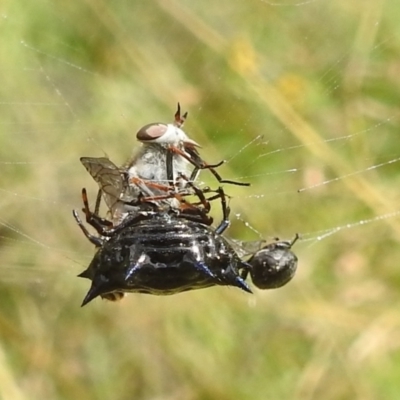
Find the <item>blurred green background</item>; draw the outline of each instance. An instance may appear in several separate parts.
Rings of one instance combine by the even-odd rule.
[[[192,1],[164,0],[143,2],[91,0],[66,2],[7,0],[0,5],[0,97],[0,208],[0,399],[254,399],[398,399],[400,395],[400,246],[399,189],[400,125],[400,9],[397,0],[355,0],[277,1],[245,0]],[[135,133],[142,125],[156,121],[171,122],[178,100],[189,115],[185,129],[191,137],[203,145],[202,153],[207,161],[231,160],[219,170],[223,177],[252,182],[251,188],[227,186],[232,209],[266,238],[292,238],[297,231],[304,237],[294,248],[299,258],[299,271],[292,283],[277,291],[255,291],[253,296],[228,288],[213,288],[167,297],[131,295],[119,304],[96,300],[81,310],[79,306],[89,283],[76,277],[90,262],[94,250],[77,227],[70,210],[81,207],[80,192],[84,186],[94,199],[97,187],[79,162],[79,156],[108,156],[117,164],[122,164],[136,147]],[[233,216],[229,236],[244,240],[258,239],[258,235]],[[334,182],[297,193],[301,189],[336,178]],[[330,235],[332,228],[356,224]]]

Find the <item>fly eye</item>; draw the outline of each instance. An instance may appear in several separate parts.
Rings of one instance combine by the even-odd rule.
[[[160,123],[154,123],[143,126],[136,134],[137,140],[144,142],[148,141],[155,140],[163,136],[166,132],[168,128],[167,125]]]

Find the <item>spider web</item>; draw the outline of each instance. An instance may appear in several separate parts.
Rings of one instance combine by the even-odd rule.
[[[169,0],[129,6],[129,10],[87,2],[78,18],[68,6],[63,12],[54,5],[39,3],[29,19],[29,5],[23,12],[20,4],[9,5],[2,13],[2,29],[7,40],[2,50],[4,84],[0,104],[2,138],[1,155],[2,177],[0,188],[2,195],[1,238],[4,281],[38,283],[51,275],[76,275],[91,259],[91,250],[71,216],[71,210],[81,208],[80,189],[85,186],[94,201],[97,186],[78,161],[81,156],[107,156],[117,164],[122,164],[136,147],[135,132],[143,125],[155,121],[171,122],[178,100],[189,115],[185,130],[191,138],[202,144],[201,155],[210,163],[228,160],[218,171],[224,178],[252,183],[250,188],[224,186],[231,198],[232,222],[228,235],[236,240],[289,239],[299,232],[302,239],[296,246],[296,252],[314,267],[325,257],[340,259],[350,246],[360,253],[374,241],[378,247],[396,242],[400,237],[397,173],[400,159],[398,140],[398,94],[396,78],[399,35],[385,7],[390,7],[390,2],[359,3],[360,10],[344,1],[329,0],[268,2],[264,1],[210,3],[207,7]],[[205,172],[200,176],[205,185],[216,186],[216,181]],[[213,211],[216,221],[220,215],[219,206],[214,202]],[[341,27],[331,15],[343,17]],[[332,255],[332,245],[344,250]],[[153,24],[160,24],[160,31],[153,32]]]
[[[215,398],[372,399],[384,389],[389,399],[398,398],[399,300],[400,218],[399,187],[399,69],[400,36],[398,3],[393,0],[225,0],[196,2],[187,0],[111,1],[92,0],[63,2],[8,0],[0,6],[0,73],[0,170],[0,298],[3,306],[0,318],[0,398],[95,398],[180,399]],[[250,188],[224,184],[230,202],[232,223],[225,235],[242,242],[293,238],[297,232],[302,237],[292,248],[299,258],[298,270],[291,284],[273,291],[254,290],[253,296],[228,288],[216,288],[167,297],[133,295],[119,305],[99,301],[78,309],[90,282],[75,277],[89,265],[94,251],[71,216],[73,208],[82,214],[81,188],[86,187],[92,207],[99,187],[79,162],[80,157],[106,157],[121,166],[138,146],[134,136],[139,128],[151,122],[172,122],[178,101],[189,115],[184,128],[190,138],[201,144],[200,154],[211,164],[227,160],[218,170],[222,178],[251,183]],[[218,183],[208,171],[200,174],[201,185],[217,188]],[[216,225],[222,216],[218,200],[212,201],[212,212]]]

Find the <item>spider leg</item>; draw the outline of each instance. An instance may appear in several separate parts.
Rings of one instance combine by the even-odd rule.
[[[151,197],[154,193],[148,188],[151,188],[166,192],[170,191],[171,187],[168,185],[157,183],[153,181],[148,180],[144,180],[136,177],[132,177],[129,179],[129,183],[135,184],[147,197]]]
[[[142,193],[143,199],[152,198],[153,196],[153,192],[149,189],[155,189],[163,192],[167,192],[171,191],[171,187],[168,185],[157,183],[153,181],[148,180],[144,180],[136,177],[132,177],[131,179],[130,177],[129,183],[135,184],[141,191]]]
[[[208,164],[203,161],[197,151],[194,147],[186,146],[185,150],[189,155],[188,161],[192,163],[196,167],[192,174],[197,173],[196,168],[199,170],[202,169],[209,169],[210,171],[218,181],[220,183],[225,183],[240,186],[250,186],[250,183],[245,183],[228,180],[224,179],[214,170],[225,163],[227,161],[223,160],[216,164]],[[181,154],[183,157],[185,156]]]
[[[250,186],[250,183],[245,183],[227,180],[222,179],[220,175],[215,171],[214,167],[218,167],[224,163],[223,161],[215,165],[209,165],[204,162],[197,153],[196,149],[189,147],[190,146],[185,147],[185,152],[176,147],[169,144],[168,151],[173,153],[178,154],[184,158],[193,165],[195,166],[195,170],[191,174],[197,177],[198,170],[205,169],[209,169],[211,173],[215,176],[219,183],[226,183],[234,185],[243,186]]]
[[[138,203],[149,203],[158,201],[162,200],[173,199],[173,198],[177,199],[183,208],[195,208],[190,202],[185,201],[184,197],[194,195],[191,192],[183,190],[178,192],[172,187],[165,185],[158,184],[150,181],[150,182],[145,181],[138,178],[131,178],[130,182],[136,184],[139,188],[146,187],[154,188],[161,191],[167,192],[169,194],[153,196],[150,191],[148,196],[140,195],[138,197]]]
[[[186,186],[192,190],[186,190],[184,189],[178,192],[176,188],[158,184],[153,182],[147,182],[137,178],[131,178],[131,183],[135,183],[138,187],[147,186],[145,187],[155,188],[162,191],[169,192],[168,194],[157,196],[144,196],[139,198],[140,202],[152,202],[174,198],[179,201],[181,213],[179,217],[185,218],[208,225],[212,225],[213,219],[207,216],[211,208],[209,202],[204,196],[204,192],[209,192],[210,188],[205,191],[199,189],[191,182],[188,179],[184,174],[180,173],[178,177],[186,181]],[[199,198],[200,202],[194,204],[185,200],[183,197],[195,195]],[[212,199],[220,198],[220,193],[212,197]],[[202,205],[204,209],[197,207],[198,205]]]
[[[216,234],[221,234],[229,227],[230,223],[229,219],[230,209],[227,205],[226,198],[225,194],[222,188],[223,187],[219,187],[217,192],[218,192],[221,199],[222,211],[223,215],[223,219],[220,224],[215,230]]]
[[[179,175],[184,179],[187,180],[186,186],[190,187],[194,192],[197,197],[199,198],[201,206],[202,205],[203,205],[205,213],[207,213],[210,211],[211,207],[209,202],[204,195],[204,191],[200,189],[196,186],[190,181],[188,181],[186,177],[182,176],[184,175],[182,174]]]
[[[209,201],[204,197],[204,191],[195,186],[192,182],[188,181],[186,177],[182,174],[179,176],[187,181],[186,186],[190,188],[199,199],[201,201],[198,203],[191,203],[187,202],[183,199],[177,197],[186,212],[183,213],[182,217],[190,219],[193,214],[197,216],[196,220],[204,224],[209,225],[213,224],[213,219],[207,215],[211,208]],[[182,196],[193,195],[193,193],[189,192],[182,194]],[[202,204],[203,208],[197,207]]]
[[[82,231],[89,241],[97,247],[101,247],[104,243],[104,239],[100,237],[93,235],[87,230],[79,216],[77,211],[73,209],[73,215],[78,225]]]
[[[147,212],[143,212],[138,214],[133,214],[124,219],[120,224],[113,228],[111,227],[113,226],[112,222],[102,218],[90,211],[88,199],[86,190],[84,187],[82,190],[82,197],[84,205],[83,210],[86,216],[86,222],[90,225],[95,228],[98,233],[102,236],[109,237],[125,228],[128,224],[134,224],[144,220],[149,219],[152,214]],[[94,236],[90,234],[84,226],[78,215],[74,209],[73,214],[76,220],[84,233],[92,243],[97,244],[92,241]],[[104,228],[107,227],[108,229]],[[87,232],[89,235],[88,237]]]
[[[83,211],[86,217],[86,222],[95,228],[98,233],[105,236],[109,235],[108,230],[104,228],[112,226],[112,222],[102,218],[97,215],[97,214],[90,211],[87,193],[84,187],[82,190],[82,198],[84,205]],[[96,208],[100,207],[99,206],[100,202],[96,201]],[[99,200],[99,194],[96,199]]]
[[[99,215],[100,204],[101,204],[102,191],[103,190],[99,189],[97,195],[96,200],[94,213],[95,215]]]
[[[205,164],[203,168],[204,169],[209,169],[210,171],[215,177],[218,181],[220,183],[225,183],[240,186],[250,186],[250,183],[245,183],[228,180],[222,179],[222,177],[215,171],[214,167],[209,165]],[[220,163],[218,166],[223,164]]]

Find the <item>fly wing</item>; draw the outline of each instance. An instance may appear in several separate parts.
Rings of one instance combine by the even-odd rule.
[[[115,205],[126,191],[127,185],[124,181],[122,171],[111,161],[105,157],[96,158],[88,157],[83,157],[79,159],[89,173],[98,184],[103,193],[104,200],[110,210],[114,209]]]

